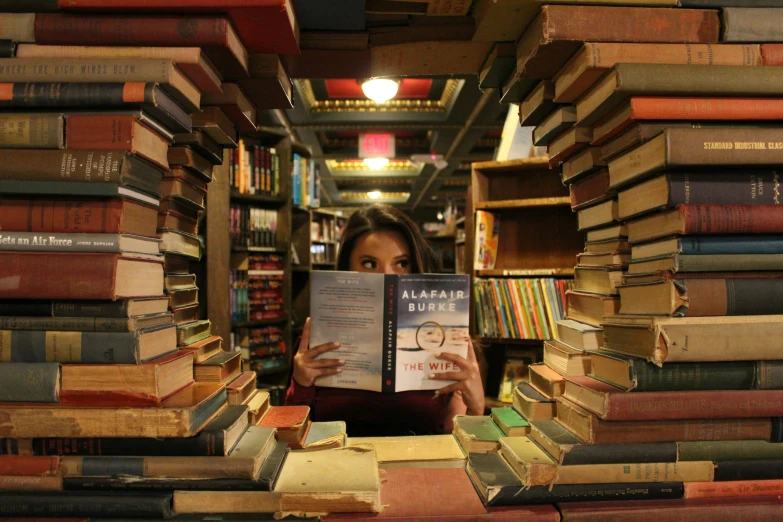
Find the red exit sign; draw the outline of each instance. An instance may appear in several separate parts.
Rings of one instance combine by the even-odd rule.
[[[394,134],[373,133],[363,133],[359,135],[359,158],[365,158],[376,157],[395,158],[395,138]]]

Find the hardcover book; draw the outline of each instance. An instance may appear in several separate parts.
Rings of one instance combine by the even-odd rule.
[[[334,376],[320,378],[315,382],[318,386],[360,389],[389,393],[412,390],[438,389],[451,382],[430,378],[431,374],[458,370],[455,364],[435,357],[443,351],[467,357],[468,341],[469,277],[462,275],[438,275],[428,274],[390,275],[348,272],[313,271],[311,275],[311,347],[333,342],[341,343],[340,349],[325,353],[324,358],[340,358],[346,361],[343,372]]]

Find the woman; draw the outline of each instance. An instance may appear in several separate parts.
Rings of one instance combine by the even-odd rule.
[[[308,317],[294,360],[292,381],[286,396],[286,405],[307,405],[311,407],[311,418],[315,421],[346,420],[350,436],[423,435],[452,432],[452,418],[457,414],[484,415],[484,392],[476,356],[470,339],[467,359],[451,353],[442,353],[436,357],[457,364],[461,371],[436,374],[439,380],[457,381],[436,391],[414,391],[384,394],[367,391],[316,387],[315,382],[318,377],[339,374],[345,361],[332,358],[315,358],[340,347],[339,343],[328,343],[313,347],[309,346],[310,322]],[[385,205],[366,206],[353,214],[347,223],[338,253],[336,270],[393,274],[427,273],[433,270],[430,250],[414,222],[398,209]]]

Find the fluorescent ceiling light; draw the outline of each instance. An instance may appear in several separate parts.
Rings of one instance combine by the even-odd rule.
[[[366,97],[378,104],[381,104],[395,97],[398,91],[399,85],[398,81],[386,78],[373,78],[362,83],[362,89]]]
[[[389,159],[381,157],[376,157],[372,158],[364,158],[364,162],[367,167],[373,170],[379,170],[385,167],[389,164]]]

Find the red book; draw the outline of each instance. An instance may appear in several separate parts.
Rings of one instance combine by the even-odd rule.
[[[559,522],[561,517],[553,506],[523,506],[491,508],[485,508],[473,487],[471,480],[462,468],[390,468],[381,471],[381,502],[385,509],[380,514],[350,513],[331,514],[323,518],[324,522],[371,520],[417,521],[448,521]]]
[[[768,66],[778,66],[783,65],[783,44],[761,44],[762,64]]]
[[[60,462],[59,456],[28,456],[4,455],[0,457],[0,476],[40,476],[53,475],[57,474]]]
[[[43,299],[119,299],[137,297],[159,296],[163,294],[163,265],[157,262],[123,258],[116,254],[88,254],[37,252],[1,252],[0,257],[0,298]]]
[[[276,428],[277,432],[276,436],[277,440],[286,442],[290,445],[295,445],[300,444],[303,439],[308,426],[310,410],[309,406],[271,406],[259,424],[261,426]]]
[[[693,482],[684,484],[684,498],[688,499],[699,498],[747,497],[753,497],[779,495],[783,492],[783,480],[779,479],[774,479],[770,480],[756,480],[713,482]]]
[[[135,12],[139,11],[168,13],[175,12],[184,12],[227,13],[249,52],[267,54],[299,54],[299,27],[291,0],[106,0],[58,0],[59,7],[64,10],[78,10]],[[120,19],[125,19],[127,15],[123,15]]]
[[[131,15],[124,13],[120,16],[93,15],[89,14],[39,13],[35,19],[35,39],[37,44],[46,45],[150,46],[165,47],[201,47],[207,56],[226,78],[245,78],[248,73],[248,54],[227,18],[216,16],[175,16]],[[98,5],[103,2],[84,2]]]
[[[169,142],[139,121],[136,115],[94,114],[68,114],[66,118],[66,148],[78,150],[123,150],[139,156],[164,169],[169,170],[168,157]]]
[[[751,418],[778,417],[783,411],[783,390],[751,390],[627,392],[618,388],[589,377],[567,377],[564,397],[598,416],[603,421],[643,421],[666,420]]]
[[[609,170],[603,169],[593,174],[582,178],[569,185],[572,211],[580,208],[598,203],[607,199],[611,199],[613,195],[609,190]]]
[[[158,210],[127,199],[99,199],[86,197],[79,199],[60,199],[36,198],[32,199],[12,198],[0,198],[0,230],[20,232],[86,233],[129,234],[150,237],[156,237],[155,219]]]
[[[558,505],[563,521],[596,522],[661,522],[665,521],[710,522],[733,520],[747,522],[763,522],[779,520],[783,506],[783,498],[776,497],[705,499],[585,502],[562,503]]]
[[[593,126],[593,138],[592,145],[600,145],[606,142],[635,122],[646,120],[671,121],[702,121],[717,120],[721,121],[778,120],[783,119],[783,98],[735,98],[675,97],[632,97],[624,104]]]

